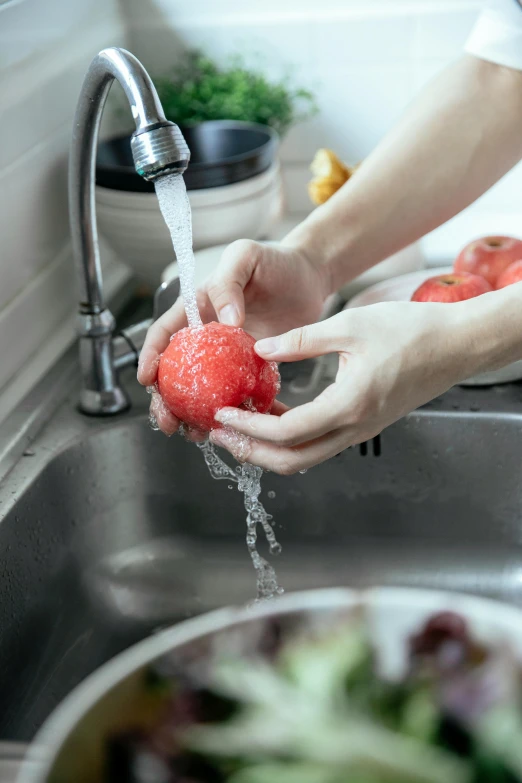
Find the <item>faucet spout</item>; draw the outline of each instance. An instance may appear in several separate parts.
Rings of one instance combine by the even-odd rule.
[[[131,53],[119,48],[109,48],[100,52],[93,60],[84,79],[75,116],[69,166],[69,210],[73,252],[78,274],[80,297],[79,312],[80,358],[83,381],[80,408],[85,414],[102,415],[116,413],[128,407],[126,396],[118,385],[113,358],[112,344],[115,325],[113,316],[105,306],[95,211],[95,173],[97,144],[102,114],[110,86],[115,79],[121,84],[129,103],[136,128],[131,140],[134,163],[138,173],[146,179],[152,180],[169,173],[184,173],[189,162],[190,152],[179,128],[166,119],[155,88],[150,77],[142,65]]]

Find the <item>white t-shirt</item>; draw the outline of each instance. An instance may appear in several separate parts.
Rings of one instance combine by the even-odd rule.
[[[465,46],[465,51],[485,60],[509,67],[522,70],[522,0],[491,0],[480,15]]]

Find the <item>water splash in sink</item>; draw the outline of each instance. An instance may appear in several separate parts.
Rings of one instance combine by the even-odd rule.
[[[216,450],[215,446],[208,440],[196,444],[202,452],[211,476],[215,479],[226,479],[232,481],[238,485],[238,490],[244,494],[244,503],[247,514],[247,547],[256,572],[257,584],[257,601],[266,600],[283,593],[283,589],[278,585],[275,569],[257,552],[257,526],[261,525],[264,531],[272,555],[281,553],[281,547],[277,540],[270,522],[272,518],[266,511],[260,500],[262,469],[246,463],[238,467],[235,471],[221,459]]]

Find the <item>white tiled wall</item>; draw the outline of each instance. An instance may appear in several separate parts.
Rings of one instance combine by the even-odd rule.
[[[238,0],[123,0],[132,48],[153,72],[163,71],[171,65],[184,47],[197,47],[223,62],[232,54],[241,53],[249,63],[265,68],[274,77],[281,76],[290,65],[296,81],[314,89],[318,97],[319,115],[290,131],[282,146],[289,207],[296,212],[308,211],[310,207],[306,191],[310,160],[318,147],[329,146],[348,162],[356,162],[369,153],[416,95],[437,73],[462,54],[464,43],[484,0],[278,0],[265,0],[261,3],[248,3]],[[493,224],[510,212],[519,213],[522,199],[522,170],[521,165],[447,228],[440,229],[426,244],[437,252],[444,246],[466,241],[477,231],[477,222],[487,215]]]
[[[356,161],[372,149],[427,79],[461,54],[464,42],[480,7],[480,0],[425,1],[421,0],[377,2],[370,0],[330,0],[301,2],[266,0],[261,4],[239,2],[235,0],[194,0],[189,4],[176,0],[124,0],[132,46],[148,67],[157,72],[169,68],[183,46],[200,48],[222,62],[238,52],[251,64],[262,67],[275,77],[281,77],[290,66],[296,81],[314,89],[318,97],[319,115],[311,121],[294,129],[283,144],[283,160],[291,164],[308,163],[318,146],[330,145],[348,160]]]
[[[82,79],[91,58],[103,46],[124,42],[124,30],[116,0],[20,0],[0,5],[0,387],[0,417],[2,404],[1,390],[29,362],[36,362],[50,335],[72,314],[76,294],[71,268],[67,213],[66,164],[71,134],[73,114]],[[71,326],[66,334],[73,335]]]

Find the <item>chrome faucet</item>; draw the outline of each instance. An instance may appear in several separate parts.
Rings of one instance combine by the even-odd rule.
[[[95,172],[97,144],[101,119],[108,92],[114,79],[119,81],[129,102],[136,127],[131,139],[132,154],[136,171],[147,180],[154,180],[166,174],[184,174],[191,154],[178,126],[166,119],[154,85],[141,63],[130,52],[117,48],[109,48],[100,52],[91,63],[83,83],[75,116],[69,168],[69,208],[73,250],[79,279],[80,295],[78,322],[82,385],[79,407],[82,412],[92,415],[112,415],[125,410],[130,403],[118,380],[119,370],[136,362],[137,353],[128,336],[115,337],[115,319],[104,303],[95,209]],[[143,336],[148,323],[144,322],[137,331]]]

